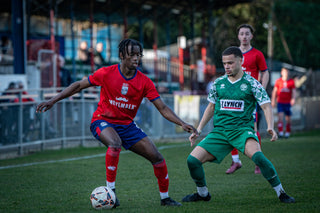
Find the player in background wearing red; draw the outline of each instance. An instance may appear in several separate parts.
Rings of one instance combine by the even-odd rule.
[[[250,75],[256,79],[261,82],[262,86],[266,89],[267,85],[269,81],[269,73],[267,65],[264,56],[262,52],[256,49],[251,45],[251,41],[253,37],[254,30],[252,26],[248,24],[242,24],[237,28],[238,38],[240,42],[240,46],[239,47],[243,54],[243,62],[242,67],[243,71]],[[242,164],[239,158],[238,150],[235,148],[231,151],[232,159],[232,163],[230,168],[226,172],[226,174],[231,174],[242,167]],[[259,139],[260,147],[261,145],[261,139],[260,135],[258,131],[257,122],[257,114],[258,113],[254,112],[254,121],[255,119],[254,127]],[[255,169],[255,174],[261,174],[260,168],[256,164]]]
[[[295,99],[296,93],[295,84],[293,79],[289,79],[289,70],[285,68],[281,68],[281,78],[277,79],[274,86],[272,93],[272,106],[275,107],[277,101],[278,122],[277,127],[278,125],[279,137],[283,137],[287,138],[290,136],[291,130],[291,108],[295,103]],[[285,132],[284,134],[284,125],[283,120],[285,114],[286,127]]]
[[[103,67],[98,70],[87,78],[73,83],[56,96],[45,102],[38,105],[37,112],[44,112],[48,110],[57,102],[74,94],[79,92],[84,89],[93,86],[101,86],[100,99],[97,109],[93,114],[92,121],[90,128],[94,136],[107,147],[105,160],[106,168],[106,184],[115,191],[115,183],[121,146],[145,158],[151,162],[158,182],[162,206],[181,206],[181,204],[170,198],[168,193],[169,183],[169,179],[165,160],[149,137],[137,126],[133,120],[144,97],[151,101],[164,118],[180,126],[186,131],[191,133],[198,134],[196,129],[183,121],[163,102],[154,85],[150,79],[137,69],[140,60],[143,55],[143,50],[142,46],[138,41],[131,39],[125,39],[119,43],[119,56],[121,63],[107,67]],[[115,206],[120,206],[118,199]]]

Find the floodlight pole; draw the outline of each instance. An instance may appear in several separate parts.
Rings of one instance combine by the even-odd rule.
[[[93,44],[93,14],[94,0],[91,0],[90,3],[90,49],[89,53],[90,59],[91,73],[95,72],[94,71],[94,61],[93,56],[94,58],[93,53],[94,49]]]
[[[71,0],[70,6],[70,10],[71,26],[70,24],[71,36],[72,54],[72,80],[75,81],[76,81],[76,65],[75,56],[76,58],[75,51],[75,35],[73,27],[74,27],[74,2],[75,1]]]
[[[14,73],[17,74],[25,74],[26,66],[27,68],[26,39],[26,23],[25,19],[26,13],[26,3],[25,1],[17,0],[12,0],[11,4],[12,10],[12,34],[14,61]]]
[[[153,23],[154,29],[153,33],[154,39],[153,47],[154,53],[154,71],[155,79],[154,79],[157,87],[158,85],[158,78],[159,80],[158,73],[158,57],[157,53],[158,43],[158,37],[157,32],[158,34],[157,25],[157,10],[154,10],[154,21],[153,19],[154,25]]]
[[[268,27],[268,60],[268,69],[270,72],[273,68],[272,66],[273,52],[273,24],[274,2],[275,1],[271,0],[271,8],[269,16]]]
[[[182,36],[178,37],[178,48],[179,64],[179,76],[180,90],[184,90],[184,66],[183,50],[186,46],[186,38],[185,36]]]

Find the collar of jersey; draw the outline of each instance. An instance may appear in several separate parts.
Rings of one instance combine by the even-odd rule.
[[[249,52],[254,48],[252,47],[247,51],[242,54],[245,54]]]
[[[137,74],[137,68],[135,74],[130,78],[126,78],[122,73],[120,68],[120,64],[118,64],[118,69],[120,74],[125,80],[129,80],[134,78]]]
[[[242,77],[235,81],[234,82],[230,81],[230,80],[227,76],[228,81],[232,84],[234,84],[240,81],[244,76],[245,75],[247,74],[244,72]]]

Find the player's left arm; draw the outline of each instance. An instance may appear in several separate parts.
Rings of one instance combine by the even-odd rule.
[[[273,111],[270,102],[268,102],[261,105],[260,106],[264,112],[265,117],[267,124],[267,130],[268,132],[272,137],[270,141],[274,141],[277,140],[278,137],[276,131],[274,129],[274,124]]]
[[[198,135],[198,133],[196,129],[191,125],[186,123],[175,114],[161,99],[162,98],[159,98],[152,102],[160,113],[164,117],[168,120],[180,126],[186,131],[190,133],[194,133]]]
[[[268,70],[264,70],[266,71],[261,72],[261,82],[262,86],[266,89],[269,81],[270,76],[268,75],[270,75]]]

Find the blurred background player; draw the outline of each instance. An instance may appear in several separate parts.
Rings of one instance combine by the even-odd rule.
[[[96,44],[96,46],[94,54],[94,62],[97,67],[100,68],[104,65],[106,64],[105,60],[102,54],[103,50],[104,50],[103,45],[104,44],[100,42]]]
[[[88,43],[86,41],[82,41],[80,44],[79,53],[79,57],[80,61],[84,64],[90,64],[90,50],[88,48]]]
[[[70,71],[65,67],[65,60],[63,56],[61,55],[59,55],[58,58],[58,66],[60,70],[59,69],[60,83],[61,87],[65,87],[69,86],[72,82],[72,79]]]
[[[185,131],[197,134],[196,129],[183,121],[163,102],[153,83],[150,79],[137,69],[140,60],[143,55],[143,50],[142,46],[138,41],[131,39],[125,39],[119,43],[119,56],[121,63],[99,69],[87,78],[73,83],[56,96],[45,102],[39,104],[37,108],[37,112],[44,112],[50,109],[55,103],[76,93],[86,88],[94,86],[101,86],[100,99],[97,110],[93,114],[90,128],[93,135],[107,147],[105,159],[106,173],[106,185],[115,191],[115,183],[121,146],[143,157],[151,162],[157,179],[160,193],[161,205],[166,206],[181,206],[181,204],[170,198],[168,193],[169,181],[166,161],[148,136],[137,126],[133,120],[144,97],[151,101],[160,113],[168,120],[182,127]],[[118,198],[115,206],[120,206]]]
[[[250,75],[259,81],[266,90],[267,85],[269,81],[269,75],[268,68],[266,63],[265,58],[262,52],[256,49],[251,45],[251,41],[253,37],[254,30],[252,26],[248,24],[242,24],[237,28],[238,38],[240,42],[240,47],[239,47],[242,52],[243,56],[243,61],[242,68],[244,72]],[[239,154],[237,149],[233,149],[231,152],[232,158],[232,163],[230,168],[226,172],[226,174],[231,174],[242,167],[242,164],[239,158]],[[259,131],[258,133],[257,120],[257,113],[255,109],[253,116],[255,121],[254,126],[256,132],[258,136],[260,147],[261,145],[261,139]],[[255,169],[255,174],[260,174],[261,172],[258,166],[256,164]]]
[[[285,68],[281,68],[281,76],[280,78],[276,80],[272,93],[272,106],[275,107],[277,101],[278,122],[277,126],[278,126],[279,137],[283,137],[287,138],[290,136],[291,130],[291,108],[295,103],[296,91],[295,87],[295,83],[293,79],[289,78],[289,70]],[[283,119],[285,114],[286,129],[284,134],[284,126]]]

